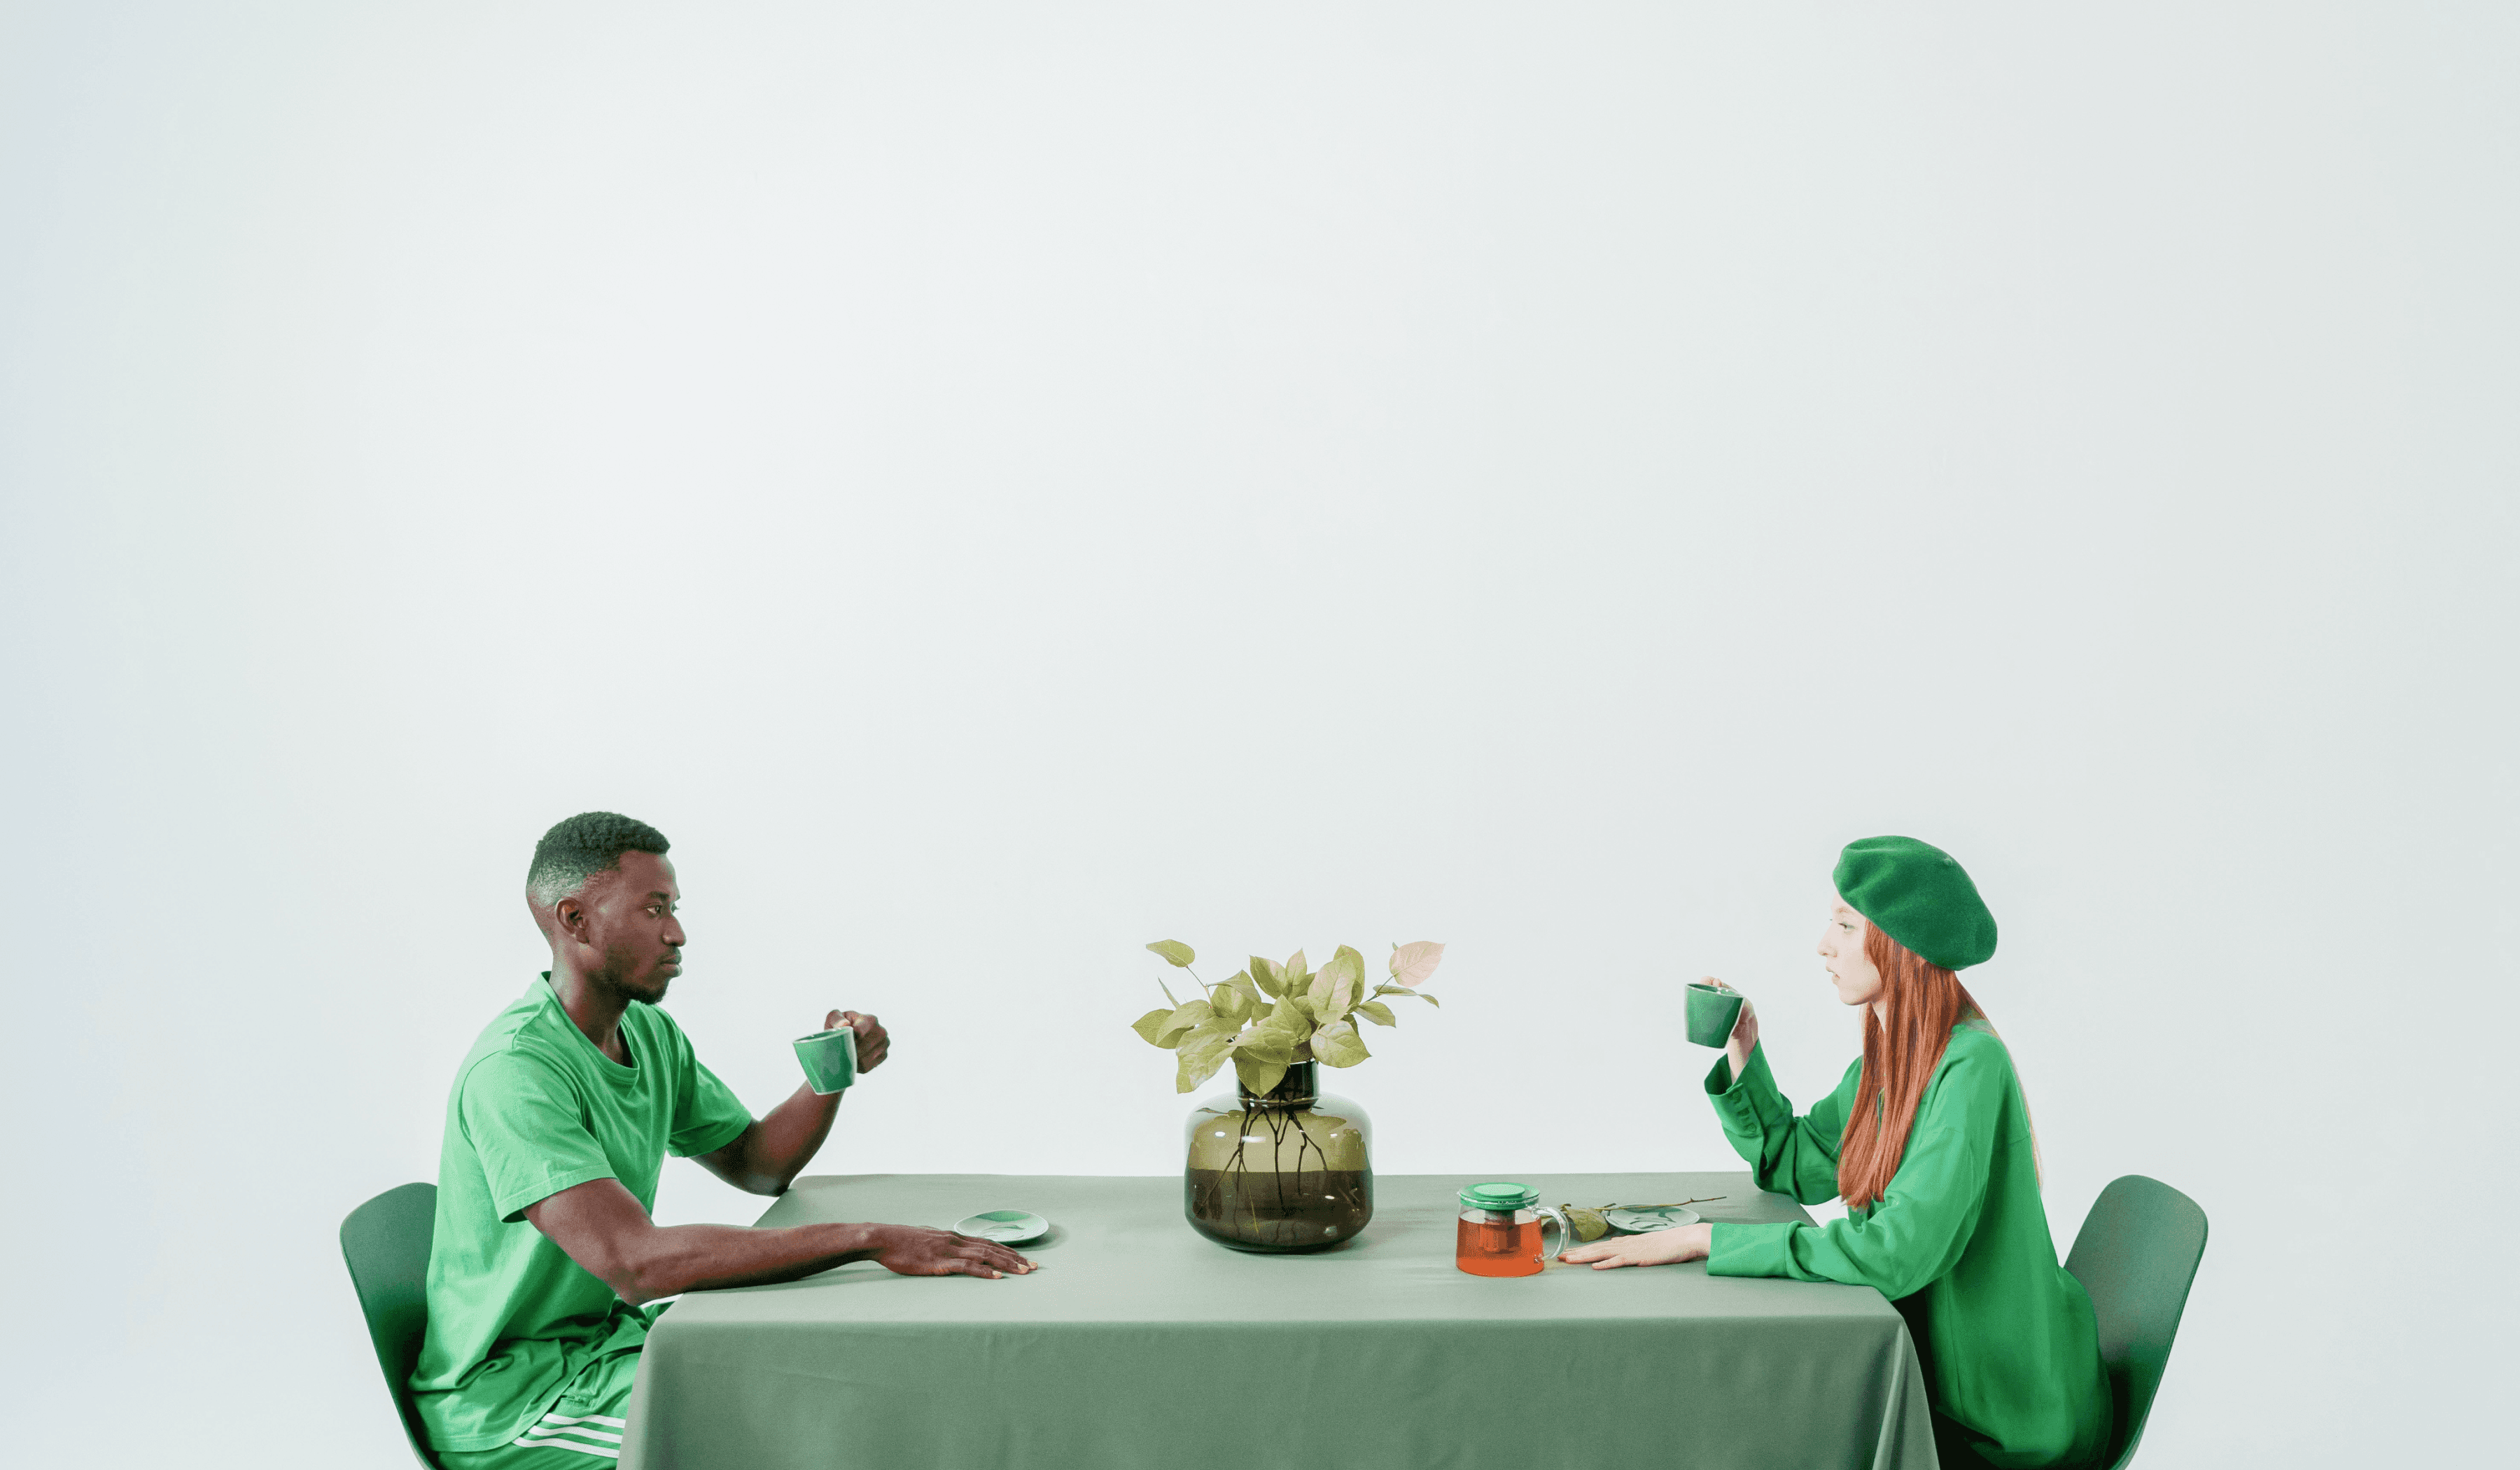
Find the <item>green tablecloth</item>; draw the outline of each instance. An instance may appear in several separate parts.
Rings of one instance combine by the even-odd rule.
[[[624,1470],[1173,1470],[1198,1464],[1234,1470],[1521,1470],[1525,1467],[1873,1467],[1929,1470],[1935,1463],[1923,1391],[1902,1318],[1870,1288],[1707,1276],[1701,1264],[1603,1271],[1554,1263],[1534,1278],[1474,1278],[1453,1266],[1458,1177],[1378,1176],[1373,1223],[1349,1246],[1317,1256],[1247,1256],[1200,1239],[1184,1221],[1178,1178],[944,1176],[812,1177],[771,1207],[762,1225],[865,1219],[943,1225],[985,1208],[1033,1209],[1058,1227],[1030,1253],[1045,1269],[1006,1279],[897,1277],[866,1263],[792,1283],[686,1295],[652,1332],[630,1411]],[[1656,1202],[1727,1194],[1700,1212],[1717,1222],[1807,1219],[1788,1198],[1757,1191],[1746,1173],[1523,1176],[1551,1203]]]

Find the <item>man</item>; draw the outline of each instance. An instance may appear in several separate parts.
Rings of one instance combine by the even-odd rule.
[[[824,1224],[783,1229],[653,1225],[649,1213],[665,1152],[692,1157],[738,1188],[781,1194],[826,1139],[843,1092],[821,1097],[805,1086],[757,1121],[703,1065],[675,1022],[656,1006],[681,969],[679,892],[665,838],[652,826],[601,811],[561,822],[537,845],[527,879],[527,905],[552,949],[552,968],[488,1025],[460,1068],[447,1108],[428,1291],[428,1331],[411,1383],[428,1441],[449,1470],[561,1470],[586,1454],[617,1459],[640,1350],[654,1314],[642,1305],[688,1290],[788,1280],[870,1258],[898,1274],[997,1276],[1035,1269],[1012,1250],[952,1232],[894,1225]],[[861,1073],[882,1064],[889,1039],[874,1016],[834,1010],[824,1027],[854,1030]]]

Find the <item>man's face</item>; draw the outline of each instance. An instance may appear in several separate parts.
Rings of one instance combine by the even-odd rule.
[[[633,851],[622,854],[617,867],[589,880],[581,893],[558,905],[560,919],[571,942],[581,947],[583,974],[627,999],[654,1003],[663,1000],[672,979],[680,973],[685,934],[675,913],[680,896],[672,864],[660,855]]]

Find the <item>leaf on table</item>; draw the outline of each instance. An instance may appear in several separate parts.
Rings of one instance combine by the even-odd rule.
[[[1601,1238],[1608,1233],[1610,1228],[1602,1210],[1578,1208],[1562,1203],[1560,1208],[1574,1226],[1579,1240],[1589,1242]]]
[[[1233,1059],[1240,1085],[1254,1095],[1265,1095],[1276,1089],[1283,1079],[1290,1066],[1289,1059],[1273,1059],[1246,1054],[1238,1049]]]
[[[1353,1066],[1369,1058],[1370,1054],[1353,1022],[1340,1020],[1322,1027],[1313,1034],[1310,1044],[1315,1054],[1325,1065],[1343,1068]]]
[[[1444,943],[1418,941],[1396,947],[1389,960],[1389,971],[1397,984],[1413,988],[1428,979],[1440,963],[1445,948]]]
[[[1168,1045],[1162,1036],[1174,1012],[1169,1008],[1157,1008],[1148,1012],[1132,1024],[1132,1029],[1152,1045],[1163,1047]]]
[[[1145,948],[1164,958],[1175,967],[1187,967],[1194,961],[1195,955],[1192,947],[1174,940],[1162,940],[1147,944]]]
[[[1354,1013],[1384,1026],[1396,1026],[1396,1017],[1388,1005],[1378,1001],[1364,1001],[1355,1007]]]

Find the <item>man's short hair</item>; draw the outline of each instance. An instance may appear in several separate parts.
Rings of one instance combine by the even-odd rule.
[[[662,855],[670,849],[664,834],[645,823],[615,813],[596,811],[578,814],[554,825],[538,842],[528,870],[528,902],[536,908],[550,908],[562,899],[577,894],[591,877],[616,868],[624,852],[639,851]]]

